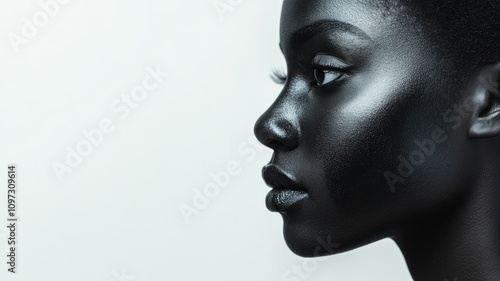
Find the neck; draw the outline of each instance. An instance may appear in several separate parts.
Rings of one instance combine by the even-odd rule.
[[[411,273],[415,281],[425,281],[434,280],[438,281],[473,280],[500,280],[500,182],[491,179],[498,178],[498,175],[490,176],[483,175],[482,183],[478,184],[457,204],[438,215],[433,214],[414,226],[393,237],[403,253]]]

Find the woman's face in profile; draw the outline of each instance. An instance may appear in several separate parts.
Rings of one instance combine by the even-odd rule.
[[[456,83],[457,67],[447,61],[436,47],[432,35],[419,32],[422,19],[404,15],[402,11],[390,10],[371,1],[337,0],[284,0],[280,30],[280,46],[287,63],[287,75],[282,92],[274,103],[257,121],[255,132],[260,141],[274,150],[273,160],[263,171],[266,182],[275,188],[267,198],[268,208],[283,214],[285,239],[292,250],[301,256],[315,256],[327,253],[318,250],[318,239],[335,242],[341,245],[333,251],[343,252],[392,235],[394,229],[408,227],[439,209],[451,204],[464,190],[460,188],[471,178],[468,165],[471,156],[465,145],[467,138],[467,100],[463,90],[466,86]]]

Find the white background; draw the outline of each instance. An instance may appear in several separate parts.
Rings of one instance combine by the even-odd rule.
[[[265,209],[264,198],[268,190],[260,176],[261,167],[270,160],[271,149],[251,146],[254,122],[273,102],[281,89],[269,79],[270,70],[283,65],[278,46],[279,17],[281,1],[243,0],[221,16],[214,8],[212,0],[183,1],[179,0],[118,1],[70,0],[51,16],[18,46],[10,41],[13,35],[22,36],[27,21],[44,21],[40,4],[50,1],[0,0],[0,174],[0,225],[7,225],[7,163],[18,164],[18,262],[16,275],[7,272],[7,228],[0,227],[0,280],[58,281],[62,280],[111,281],[204,280],[411,280],[402,256],[394,243],[386,240],[344,254],[315,260],[305,264],[310,273],[300,276],[286,273],[296,266],[303,267],[304,259],[292,254],[282,240],[282,217]],[[208,206],[189,218],[189,225],[178,210],[180,206],[191,205],[195,193],[214,181],[209,174],[224,171],[228,163],[237,163],[240,173],[231,177],[228,185],[209,201]],[[111,120],[114,129],[59,181],[53,167],[54,163],[66,165],[67,147],[74,149],[86,139],[81,130],[96,130],[103,119]],[[171,74],[124,118],[112,109],[112,104],[141,84],[149,66]]]

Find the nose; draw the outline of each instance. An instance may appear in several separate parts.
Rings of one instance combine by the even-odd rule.
[[[257,121],[254,128],[254,133],[258,140],[263,144],[274,150],[280,150],[289,151],[294,149],[299,145],[300,133],[298,123],[294,117],[290,114],[278,109],[278,110],[272,107],[262,115]]]

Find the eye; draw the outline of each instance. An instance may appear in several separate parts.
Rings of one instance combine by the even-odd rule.
[[[311,66],[314,73],[314,78],[316,86],[323,86],[327,84],[331,83],[341,78],[348,73],[351,67],[348,63],[341,59],[331,54],[323,53],[318,53],[313,59]]]
[[[314,71],[314,75],[315,81],[318,86],[322,86],[327,84],[340,78],[344,75],[344,73],[339,71],[324,69],[315,68]]]

